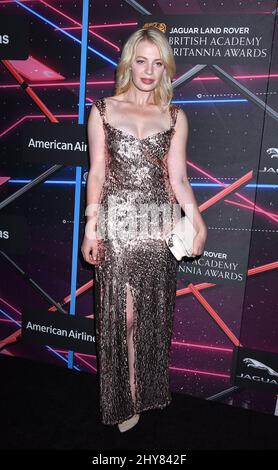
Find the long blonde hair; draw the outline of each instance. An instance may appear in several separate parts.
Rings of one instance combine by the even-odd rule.
[[[165,67],[159,85],[154,90],[154,101],[156,105],[169,105],[173,96],[172,80],[176,71],[176,66],[172,49],[168,42],[167,37],[161,31],[156,28],[151,27],[138,29],[129,37],[124,46],[122,52],[117,68],[116,75],[115,96],[125,92],[130,88],[131,82],[131,72],[130,67],[135,55],[137,44],[142,40],[147,40],[156,45],[159,50]]]

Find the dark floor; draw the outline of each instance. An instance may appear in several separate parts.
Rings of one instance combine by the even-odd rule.
[[[174,394],[172,403],[163,410],[154,410],[143,412],[137,425],[132,429],[124,433],[120,433],[117,426],[109,426],[101,424],[98,405],[98,390],[96,376],[78,372],[43,363],[0,355],[1,391],[0,409],[1,417],[1,449],[52,449],[129,450],[145,450],[212,449],[217,450],[240,449],[278,449],[278,417],[200,399],[188,395]]]

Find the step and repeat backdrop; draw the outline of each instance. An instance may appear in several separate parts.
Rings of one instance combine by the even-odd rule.
[[[115,73],[122,47],[130,34],[147,23],[159,23],[172,47],[177,65],[173,102],[181,105],[189,120],[187,152],[188,177],[208,229],[208,237],[203,255],[195,259],[184,258],[179,264],[170,370],[171,391],[278,415],[278,309],[276,296],[278,259],[278,128],[278,54],[277,1],[203,2],[196,0],[185,2],[115,0],[99,1],[0,1],[0,150],[1,154],[0,201],[0,354],[50,363],[97,375],[94,315],[94,267],[84,262],[80,249],[85,227],[86,182],[89,166],[87,120],[92,105],[96,99],[114,95]]]

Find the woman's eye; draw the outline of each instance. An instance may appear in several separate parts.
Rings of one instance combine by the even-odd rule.
[[[160,66],[164,65],[163,64],[162,62],[157,62],[156,64]],[[140,63],[144,62],[144,60],[140,60],[140,59],[135,62]]]

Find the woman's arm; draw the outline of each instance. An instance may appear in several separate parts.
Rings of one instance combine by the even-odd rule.
[[[207,228],[199,210],[193,191],[187,177],[186,158],[186,153],[188,137],[188,129],[189,129],[187,116],[180,107],[178,113],[175,128],[175,132],[172,138],[170,148],[168,154],[168,170],[170,182],[177,200],[182,209],[193,225],[197,232],[195,244],[195,249],[198,253],[194,254],[201,254],[207,235]]]
[[[97,230],[97,218],[99,207],[99,200],[105,178],[105,136],[101,117],[98,110],[95,105],[93,105],[89,115],[87,128],[88,130],[88,138],[89,150],[90,166],[87,178],[87,202],[85,214],[87,216],[87,220],[85,232],[88,238],[94,237]]]

